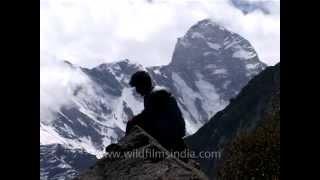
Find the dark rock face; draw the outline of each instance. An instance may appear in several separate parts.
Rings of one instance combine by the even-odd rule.
[[[123,138],[116,144],[111,144],[105,149],[108,153],[105,157],[101,159],[92,167],[74,180],[95,180],[112,179],[139,180],[162,179],[166,179],[183,180],[187,179],[198,180],[204,180],[208,178],[205,175],[191,163],[185,163],[174,157],[169,155],[169,152],[165,149],[153,138],[140,128],[136,126],[130,131],[128,135]],[[158,153],[159,156],[151,156],[151,152]],[[132,153],[136,153],[135,157],[129,155],[130,151]]]
[[[83,171],[92,165],[97,161],[96,156],[92,155],[88,153],[83,150],[75,150],[77,149],[71,150],[66,148],[59,144],[53,144],[49,145],[40,145],[40,180],[64,180],[71,179],[79,175],[79,172]]]
[[[280,111],[280,63],[275,66],[266,68],[264,71],[252,79],[242,90],[236,98],[232,100],[230,104],[224,109],[211,118],[210,121],[201,128],[193,135],[185,139],[187,143],[195,152],[204,151],[223,151],[226,144],[227,144],[239,134],[244,132],[249,133],[253,132],[263,121],[270,113]],[[199,159],[200,166],[207,175],[212,178],[216,175],[216,166],[219,161],[215,159],[213,160]]]
[[[272,105],[272,109],[263,121],[253,132],[247,133],[242,133],[238,135],[234,138],[230,144],[226,145],[221,162],[217,166],[217,179],[280,179],[280,111],[278,97],[273,100]]]

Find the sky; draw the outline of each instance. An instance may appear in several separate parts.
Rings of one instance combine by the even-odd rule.
[[[171,58],[177,38],[183,36],[190,27],[202,19],[209,18],[219,23],[228,29],[240,35],[249,40],[257,52],[260,60],[271,66],[280,61],[280,0],[232,0],[255,4],[264,5],[263,9],[268,9],[268,14],[258,8],[246,14],[240,8],[235,6],[230,0],[89,0],[40,0],[40,36],[41,68],[51,64],[51,61],[58,61],[67,60],[77,65],[90,68],[98,65],[102,63],[128,59],[146,66],[163,65],[168,64],[171,60]]]
[[[73,88],[79,85],[91,87],[90,80],[81,72],[68,67],[63,61],[67,60],[76,65],[89,68],[96,66],[102,63],[117,61],[125,59],[147,66],[164,65],[170,63],[177,37],[182,37],[192,25],[205,18],[209,18],[249,40],[257,52],[260,60],[271,66],[280,61],[280,0],[156,0],[40,0],[40,115],[42,120],[49,120],[54,119],[52,112],[57,111],[61,106],[70,104],[73,93]],[[232,1],[243,2],[255,5],[248,13],[243,13],[240,7],[235,7]],[[264,13],[267,8],[268,13]]]

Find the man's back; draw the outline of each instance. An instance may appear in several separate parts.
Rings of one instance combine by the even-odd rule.
[[[181,144],[183,136],[185,135],[185,123],[181,112],[175,99],[168,91],[164,90],[153,90],[150,94],[146,95],[144,99],[144,106],[145,108],[142,113],[134,117],[132,121],[127,124],[127,129],[134,125],[139,125],[147,132],[156,139],[165,147],[170,150],[171,149],[177,149],[176,145]]]

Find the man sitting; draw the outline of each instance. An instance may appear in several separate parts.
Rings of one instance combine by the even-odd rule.
[[[150,75],[145,71],[138,71],[131,76],[130,85],[136,89],[137,93],[144,97],[144,110],[139,114],[134,117],[127,124],[126,134],[133,126],[137,125],[144,129],[144,130],[158,141],[165,148],[170,151],[183,151],[186,147],[182,138],[185,136],[185,122],[181,112],[175,99],[172,94],[165,90],[155,90]]]

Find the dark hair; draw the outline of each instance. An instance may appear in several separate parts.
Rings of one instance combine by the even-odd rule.
[[[151,88],[152,86],[152,81],[150,75],[145,71],[138,71],[132,75],[129,83],[131,85],[129,86],[136,87],[142,87]]]

